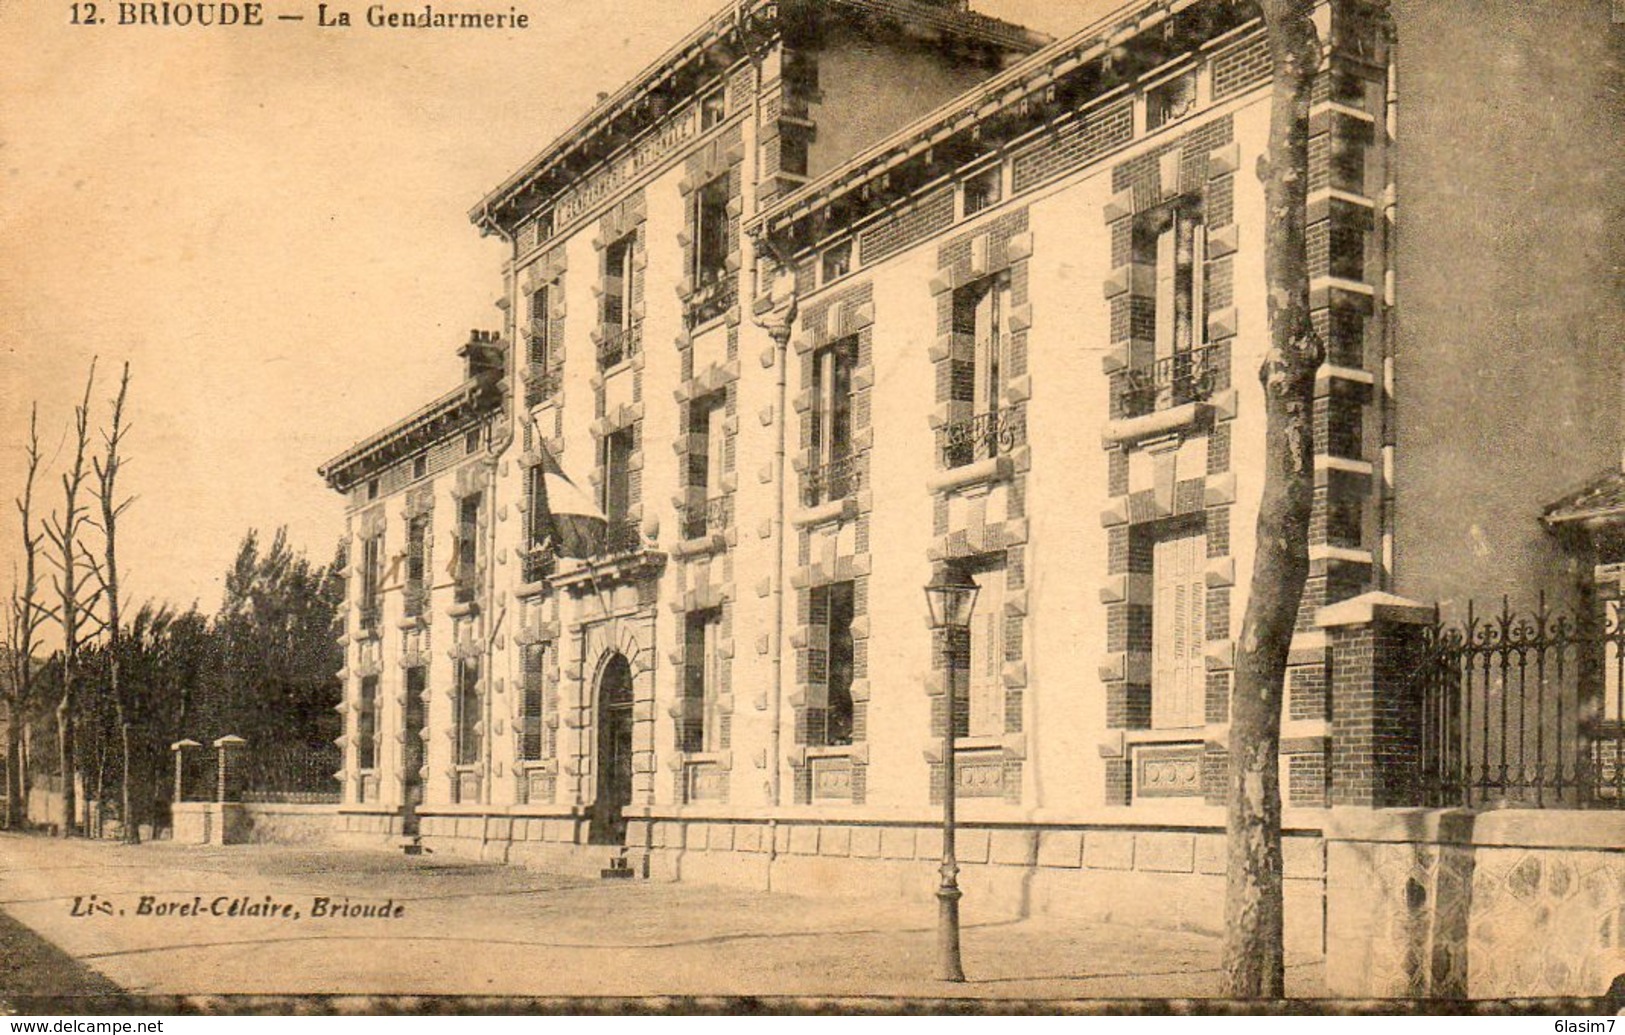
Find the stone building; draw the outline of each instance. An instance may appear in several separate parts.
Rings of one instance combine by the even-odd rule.
[[[1136,2],[1055,42],[948,0],[788,0],[729,4],[486,196],[470,217],[509,245],[501,330],[473,337],[464,386],[323,468],[350,506],[351,575],[342,832],[360,840],[409,836],[441,850],[594,872],[619,858],[648,876],[842,893],[926,894],[936,881],[943,725],[954,693],[966,905],[999,900],[1119,920],[1217,927],[1221,904],[1228,697],[1261,481],[1262,397],[1256,374],[1265,346],[1263,157],[1270,114],[1264,33],[1245,5],[1209,0]],[[1326,0],[1315,15],[1325,54],[1311,109],[1309,236],[1314,318],[1329,352],[1317,379],[1311,571],[1291,656],[1281,755],[1290,946],[1323,950],[1329,818],[1345,806],[1409,805],[1417,754],[1394,696],[1432,611],[1391,596],[1418,539],[1403,526],[1404,427],[1435,457],[1478,431],[1442,416],[1450,386],[1425,375],[1413,397],[1395,371],[1449,361],[1472,338],[1437,296],[1394,318],[1406,282],[1394,256],[1437,253],[1395,233],[1406,19],[1419,22],[1423,56],[1442,38],[1438,18],[1360,0]],[[969,636],[951,641],[929,630],[923,585],[950,567],[980,587]],[[552,486],[571,483],[594,500],[607,528],[584,557],[561,550]],[[1414,580],[1430,588],[1459,562],[1446,557]],[[1433,178],[1415,188],[1425,204],[1441,204]],[[1418,499],[1446,483],[1420,470]]]

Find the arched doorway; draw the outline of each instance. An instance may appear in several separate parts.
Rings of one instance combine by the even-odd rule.
[[[623,654],[615,653],[607,659],[600,671],[597,696],[596,793],[591,811],[589,839],[592,844],[624,844],[626,827],[623,808],[631,803],[633,766],[632,757],[633,694],[631,666]]]

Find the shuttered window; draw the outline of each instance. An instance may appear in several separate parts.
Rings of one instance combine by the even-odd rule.
[[[1156,542],[1153,555],[1152,726],[1161,729],[1188,728],[1204,724],[1205,658],[1205,576],[1206,536],[1198,534],[1187,534]]]

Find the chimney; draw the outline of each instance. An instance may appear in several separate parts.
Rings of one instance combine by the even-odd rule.
[[[505,346],[500,340],[498,332],[475,329],[470,332],[469,340],[458,350],[458,355],[465,360],[465,379],[471,380],[491,376],[501,377],[505,368]]]

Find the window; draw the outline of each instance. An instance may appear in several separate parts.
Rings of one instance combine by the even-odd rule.
[[[357,765],[360,770],[374,770],[377,765],[377,705],[379,676],[369,675],[361,678],[356,740],[357,756]]]
[[[695,192],[693,200],[694,212],[694,238],[691,273],[697,288],[702,288],[720,281],[726,272],[726,264],[728,252],[729,218],[727,210],[729,198],[729,177],[725,174],[707,183]]]
[[[1002,195],[1002,166],[996,166],[969,178],[962,184],[962,210],[965,217],[971,216],[999,202]]]
[[[544,371],[549,365],[550,357],[549,322],[550,304],[550,290],[547,285],[535,287],[528,297],[527,363]]]
[[[381,595],[383,572],[383,538],[381,534],[368,535],[363,541],[360,603],[362,628],[367,631],[376,631],[381,618]]]
[[[478,451],[482,438],[480,429],[476,428],[467,432],[465,436],[465,453],[471,455]]]
[[[635,351],[635,303],[636,273],[634,262],[636,233],[627,235],[604,248],[603,291],[600,316],[601,340],[599,358],[601,368],[606,369],[622,361]]]
[[[824,746],[850,745],[853,741],[854,711],[851,691],[854,675],[854,643],[852,635],[855,596],[854,583],[847,581],[814,588],[809,592],[808,671],[808,743]]]
[[[551,515],[546,504],[545,480],[545,466],[536,463],[528,469],[526,480],[526,493],[527,503],[525,540],[526,550],[523,557],[523,580],[528,583],[540,582],[552,573],[552,551],[542,551],[552,534]]]
[[[479,678],[479,661],[474,658],[458,658],[455,668],[456,691],[454,700],[455,766],[470,766],[478,763],[481,750],[481,728]]]
[[[964,405],[971,413],[944,429],[946,466],[955,467],[995,456],[1017,444],[1012,415],[1001,411],[1006,323],[1010,304],[1010,283],[1008,275],[1002,272],[961,287],[953,294],[950,400]]]
[[[543,664],[546,650],[542,644],[529,644],[521,648],[521,759],[525,761],[538,761],[550,756],[546,739]]]
[[[857,490],[852,462],[852,373],[857,357],[857,342],[855,338],[845,338],[817,350],[813,357],[813,406],[811,422],[811,447],[813,464],[807,486],[808,505],[844,498]]]
[[[367,483],[366,496],[368,501],[376,500],[379,492],[379,481],[376,479],[372,479]]]
[[[422,804],[422,781],[421,770],[425,763],[425,749],[422,733],[426,725],[426,708],[424,697],[427,689],[426,668],[419,664],[405,669],[406,697],[403,714],[402,766],[408,800],[412,805]]]
[[[1129,377],[1124,404],[1125,416],[1137,416],[1204,398],[1211,393],[1213,372],[1205,349],[1206,317],[1204,274],[1206,239],[1200,216],[1186,201],[1164,205],[1135,216],[1132,234],[1133,263],[1154,270],[1154,295],[1139,300],[1147,309],[1150,327],[1135,331],[1141,342],[1147,329],[1150,333],[1149,350],[1142,347]]]
[[[822,279],[825,284],[848,274],[852,268],[852,241],[849,239],[827,249],[822,256]]]
[[[427,470],[427,459],[426,455],[420,455],[414,458],[413,465],[413,472],[412,477],[415,479],[420,479],[426,476]]]
[[[726,498],[723,494],[724,452],[725,438],[722,428],[726,398],[725,393],[719,392],[692,401],[689,410],[689,447],[686,482],[692,491],[684,522],[684,538],[696,538],[722,531],[726,524],[725,503]]]
[[[1148,131],[1155,130],[1186,115],[1195,108],[1197,97],[1197,79],[1195,70],[1190,70],[1148,90],[1146,97],[1146,125]]]
[[[481,517],[482,494],[477,493],[462,498],[459,503],[457,550],[455,570],[455,599],[457,603],[470,603],[476,599],[479,552],[479,525]]]
[[[1163,536],[1153,544],[1152,663],[1152,727],[1158,729],[1188,728],[1202,725],[1205,720],[1205,677],[1206,536],[1186,526]]]
[[[721,124],[726,116],[726,106],[725,93],[722,87],[714,90],[700,100],[700,127],[702,132]]]
[[[623,428],[605,436],[602,448],[603,485],[600,503],[606,518],[612,524],[626,521],[630,506],[631,480],[631,455],[633,451],[633,433],[631,428]]]
[[[723,749],[719,703],[720,685],[720,657],[718,652],[721,624],[721,609],[714,608],[687,613],[685,621],[684,673],[682,708],[679,729],[679,750],[686,752],[715,752]]]
[[[416,617],[424,612],[428,594],[427,580],[428,560],[427,556],[429,520],[424,514],[409,519],[407,526],[406,582],[404,597],[404,609],[407,616]]]

